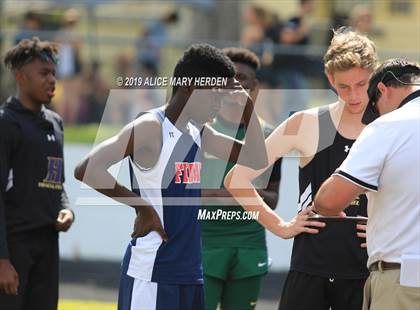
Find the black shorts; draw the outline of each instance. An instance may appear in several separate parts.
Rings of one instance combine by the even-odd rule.
[[[9,258],[19,277],[18,295],[16,296],[6,294],[0,290],[0,309],[9,310],[56,310],[58,301],[59,252],[58,245],[58,237],[56,233],[49,231],[37,231],[20,241],[8,243],[9,253]]]
[[[284,285],[280,302],[279,310],[330,310],[358,310],[362,309],[363,301],[363,290],[366,279],[330,279],[294,271],[290,271]]]

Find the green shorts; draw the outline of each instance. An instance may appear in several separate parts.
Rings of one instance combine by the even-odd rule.
[[[263,276],[268,270],[268,259],[266,249],[240,248],[211,248],[205,247],[203,251],[204,283],[205,297],[205,310],[212,310],[220,309],[225,310],[254,310],[257,304]]]
[[[202,254],[204,274],[210,276],[223,280],[241,279],[266,274],[268,271],[268,261],[267,250],[264,248],[237,248],[233,247],[231,248],[204,248]]]

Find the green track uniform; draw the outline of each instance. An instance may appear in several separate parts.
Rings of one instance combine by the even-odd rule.
[[[255,220],[244,219],[244,209],[238,205],[227,206],[217,205],[215,206],[203,206],[202,210],[209,214],[213,211],[235,214],[234,219],[205,219],[201,221],[203,248],[203,263],[205,279],[205,295],[206,309],[215,310],[219,302],[223,309],[236,310],[254,309],[257,301],[263,275],[268,272],[268,260],[264,228]],[[223,178],[233,166],[232,164],[205,154],[201,176],[203,188],[223,188]],[[243,126],[232,125],[217,117],[211,125],[217,131],[240,140],[244,139],[245,132]],[[253,183],[258,189],[258,184],[268,185],[260,182],[279,182],[281,171],[281,159],[274,164],[272,171],[271,168]],[[266,137],[272,132],[272,128],[262,122],[262,127]]]

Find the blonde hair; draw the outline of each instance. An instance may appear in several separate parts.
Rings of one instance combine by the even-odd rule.
[[[364,35],[354,31],[351,28],[343,27],[335,31],[329,47],[324,57],[324,68],[326,73],[332,74],[338,71],[345,71],[356,67],[361,68],[375,70],[378,65],[378,57],[374,43]]]

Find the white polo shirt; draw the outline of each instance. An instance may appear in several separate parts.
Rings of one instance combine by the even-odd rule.
[[[367,245],[368,249],[368,267],[373,263],[379,260],[390,262],[401,263],[401,256],[405,254],[413,254],[420,255],[420,91],[415,91],[403,101],[404,105],[396,110],[380,117],[365,128],[354,144],[347,158],[338,169],[335,174],[345,178],[367,190],[368,206]]]

